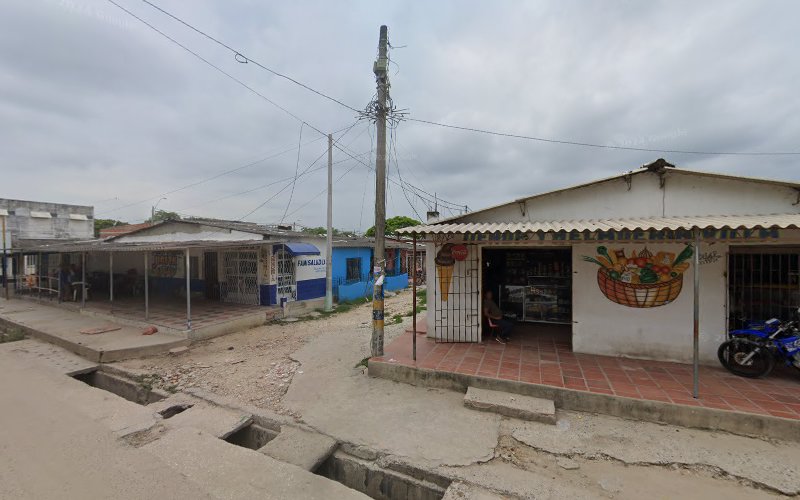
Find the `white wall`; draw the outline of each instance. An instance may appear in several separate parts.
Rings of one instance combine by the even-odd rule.
[[[631,188],[623,178],[609,180],[601,183],[533,198],[525,201],[525,216],[518,203],[512,203],[484,212],[478,212],[459,218],[460,222],[514,222],[541,221],[682,215],[701,215],[798,213],[797,192],[792,188],[740,180],[732,180],[704,177],[687,173],[669,172],[665,177],[664,189],[660,188],[660,179],[658,175],[646,172],[631,176]]]
[[[631,307],[613,302],[602,293],[598,284],[598,265],[584,260],[583,256],[597,257],[597,245],[582,244],[573,246],[573,348],[574,352],[689,362],[692,358],[693,340],[693,292],[694,264],[684,273],[681,292],[673,302],[656,307],[642,308]],[[726,300],[726,283],[727,245],[718,243],[701,243],[701,255],[715,250],[721,256],[716,262],[701,264],[701,276],[700,356],[703,363],[716,363],[716,349],[725,337],[727,325]],[[686,245],[679,243],[649,243],[646,248],[654,254],[662,250],[678,255]],[[608,252],[621,247],[628,256],[633,251],[640,252],[645,245],[607,243]]]

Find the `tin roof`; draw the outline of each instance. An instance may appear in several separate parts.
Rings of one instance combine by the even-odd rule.
[[[508,223],[442,223],[398,229],[398,234],[437,234],[512,233],[592,231],[649,230],[704,229],[710,228],[719,229],[725,228],[736,229],[775,228],[800,228],[800,214],[740,215],[652,217],[548,221]]]
[[[204,240],[173,242],[131,242],[125,243],[98,239],[94,240],[59,242],[51,240],[37,244],[33,243],[13,249],[18,252],[66,253],[75,252],[142,252],[151,251],[182,250],[194,248],[235,248],[279,244],[285,241],[267,240],[260,239],[256,240],[215,241]]]

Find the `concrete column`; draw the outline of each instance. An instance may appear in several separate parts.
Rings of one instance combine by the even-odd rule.
[[[114,277],[113,256],[113,252],[109,252],[109,299],[111,303],[112,312],[113,311],[114,291]]]
[[[190,267],[190,257],[189,250],[188,247],[185,251],[185,267],[186,297],[186,308],[187,330],[191,331],[192,327],[191,322],[191,300],[190,277],[191,270]]]
[[[148,260],[149,252],[145,251],[144,254],[144,288],[145,310],[145,320],[149,320],[149,267]]]

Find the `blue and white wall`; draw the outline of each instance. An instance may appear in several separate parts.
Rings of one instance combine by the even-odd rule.
[[[296,291],[294,299],[298,301],[314,300],[324,298],[326,285],[326,264],[327,258],[325,244],[325,240],[321,238],[301,238],[292,239],[293,242],[308,243],[319,249],[319,255],[299,255],[293,257],[296,276]],[[260,257],[259,268],[261,305],[278,305],[277,288],[277,259],[276,250],[280,248],[280,244],[264,247]]]

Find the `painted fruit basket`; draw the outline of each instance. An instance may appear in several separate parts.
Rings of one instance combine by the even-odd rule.
[[[683,273],[667,281],[655,283],[631,283],[612,278],[608,268],[600,267],[597,274],[598,285],[603,294],[610,300],[616,303],[630,307],[641,308],[657,307],[673,302],[678,296],[682,288],[683,280]]]

